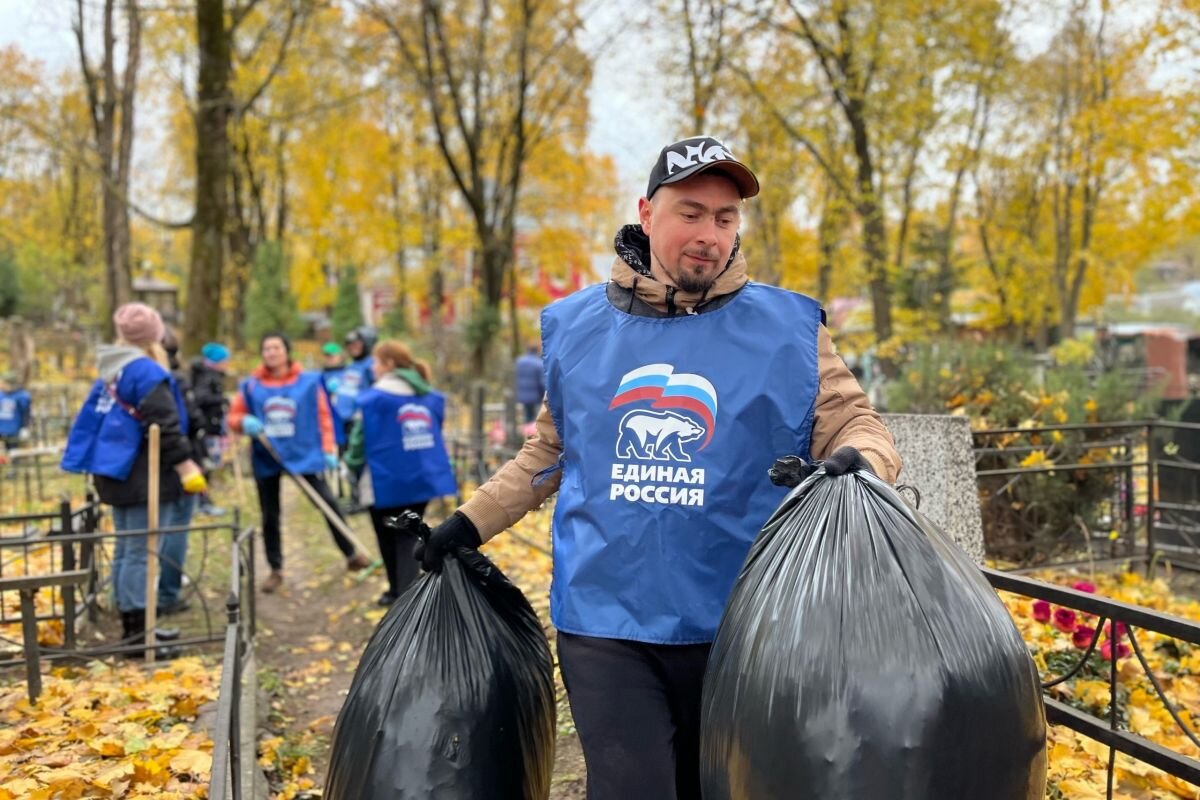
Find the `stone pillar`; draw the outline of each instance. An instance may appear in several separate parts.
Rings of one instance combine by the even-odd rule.
[[[974,463],[973,445],[968,418],[946,415],[883,414],[884,422],[892,433],[904,463],[898,484],[914,486],[921,495],[920,511],[950,537],[977,563],[982,563],[984,555],[983,533]]]

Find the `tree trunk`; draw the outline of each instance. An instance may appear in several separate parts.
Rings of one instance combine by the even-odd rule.
[[[230,42],[226,26],[224,0],[196,0],[199,49],[198,104],[196,115],[196,197],[183,345],[193,354],[204,342],[217,338],[219,331],[222,277],[225,257],[225,233],[228,204],[229,156],[230,149],[227,124],[230,107],[228,84],[231,70]]]
[[[126,1],[127,35],[124,75],[118,85],[116,63],[115,0],[105,0],[103,12],[103,58],[98,73],[94,71],[87,53],[87,35],[83,0],[77,0],[73,25],[99,162],[102,191],[102,229],[105,266],[105,297],[108,307],[103,322],[107,335],[114,334],[110,315],[116,308],[132,299],[129,217],[127,203],[132,155],[133,115],[137,71],[139,67],[141,26],[138,6],[134,0]]]

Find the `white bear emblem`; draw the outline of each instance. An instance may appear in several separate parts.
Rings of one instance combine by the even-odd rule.
[[[669,411],[658,412],[641,410],[634,410],[624,416],[619,425],[619,434],[616,447],[617,458],[634,458],[648,460],[672,460],[691,463],[690,455],[682,449],[682,443],[696,440],[706,433],[705,429],[689,418]]]

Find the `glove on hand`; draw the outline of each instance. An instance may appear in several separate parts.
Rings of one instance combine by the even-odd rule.
[[[776,460],[774,464],[768,471],[768,476],[773,485],[793,488],[801,483],[816,470],[818,465],[807,461],[798,456],[790,455]]]
[[[456,511],[453,515],[428,533],[425,539],[418,544],[413,555],[420,561],[427,572],[440,571],[445,555],[460,546],[475,549],[479,548],[482,542],[477,530],[472,522],[460,512]]]
[[[327,470],[337,470],[339,462],[336,454],[329,453],[325,453],[323,457]]]
[[[859,450],[851,446],[844,446],[835,451],[832,455],[823,462],[827,476],[834,476],[864,470],[874,474],[874,470]]]
[[[255,437],[262,433],[264,429],[263,423],[256,417],[252,415],[248,415],[242,419],[242,430],[248,436]]]

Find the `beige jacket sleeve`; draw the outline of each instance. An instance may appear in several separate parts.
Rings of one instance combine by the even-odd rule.
[[[474,524],[483,542],[514,524],[530,511],[537,508],[558,489],[561,479],[561,471],[551,472],[536,488],[533,484],[538,473],[555,465],[562,452],[562,444],[547,405],[544,402],[535,423],[536,434],[527,440],[517,455],[503,466],[467,500],[459,510]]]
[[[892,437],[856,380],[835,350],[829,332],[822,326],[819,331],[818,344],[819,390],[815,408],[811,450],[814,458],[825,458],[840,447],[850,445],[860,450],[879,476],[894,484],[901,469],[901,460]],[[544,402],[535,424],[536,435],[526,441],[519,453],[478,489],[459,510],[473,522],[483,542],[506,529],[542,503],[560,487],[561,471],[552,472],[537,486],[532,485],[536,475],[556,464],[562,452],[562,443],[547,406]]]
[[[836,351],[827,329],[823,325],[819,327],[818,344],[819,387],[814,416],[811,451],[813,459],[824,459],[842,446],[852,446],[859,450],[881,478],[892,484],[898,479],[902,464],[892,436],[871,404],[862,388]]]

